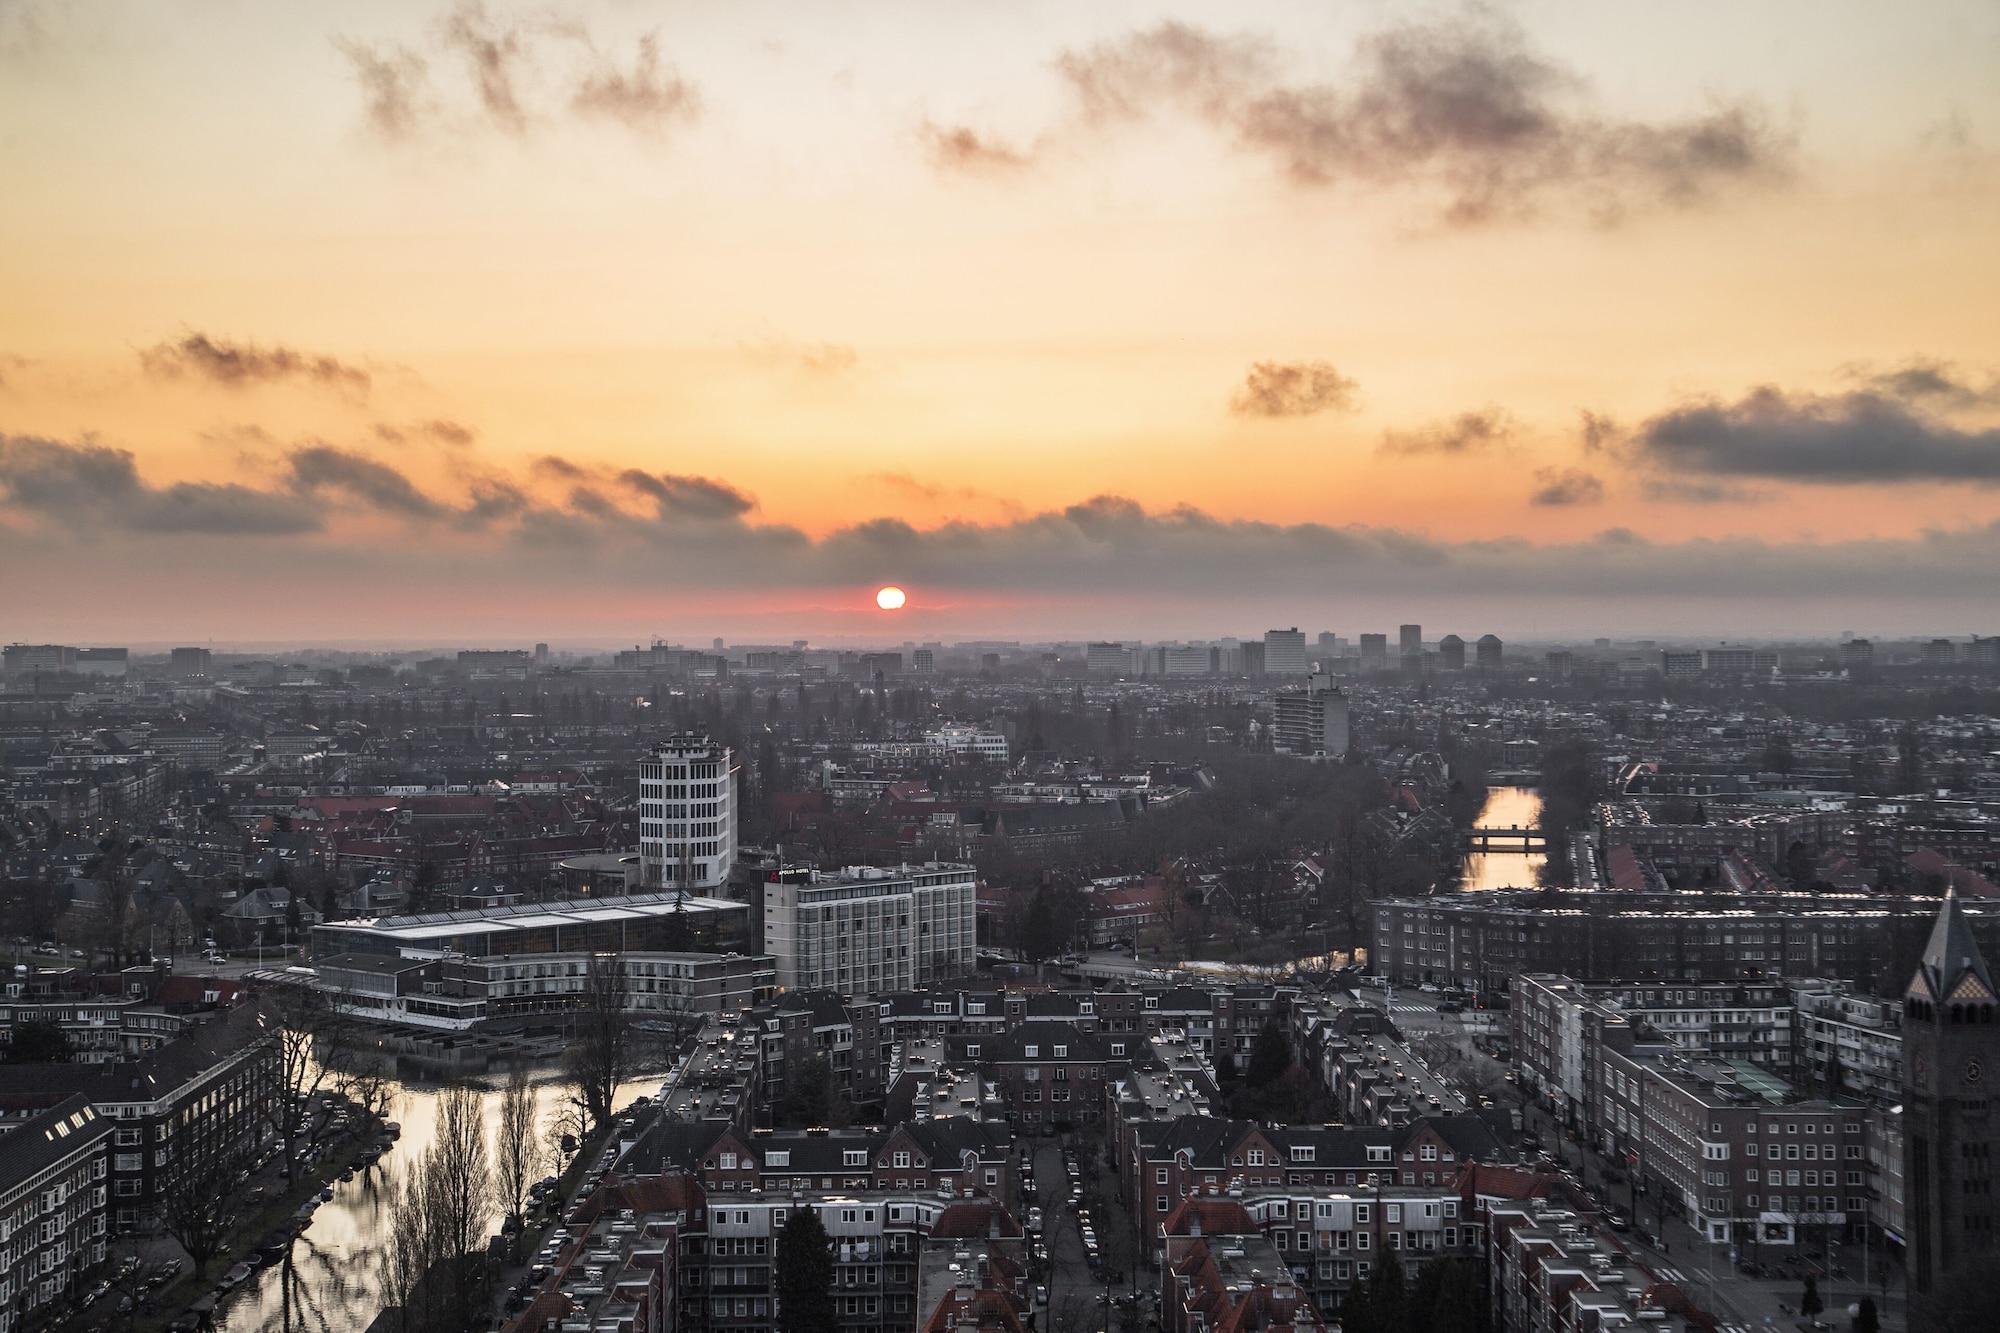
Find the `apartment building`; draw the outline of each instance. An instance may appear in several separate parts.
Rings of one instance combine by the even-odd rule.
[[[14,1333],[44,1326],[47,1308],[79,1287],[82,1274],[105,1258],[109,1230],[106,1179],[108,1165],[106,1151],[113,1125],[81,1094],[71,1094],[0,1136],[0,1333]]]
[[[737,849],[736,770],[730,749],[698,736],[678,736],[657,748],[640,762],[640,857],[642,884],[649,889],[666,886],[703,891],[726,885]]]
[[[1233,1200],[1191,1200],[1163,1224],[1165,1260],[1161,1269],[1160,1320],[1167,1333],[1202,1333],[1215,1329],[1279,1328],[1298,1333],[1325,1333],[1329,1328],[1272,1238],[1263,1234],[1245,1207]],[[1328,1261],[1351,1270],[1354,1260]]]
[[[1611,1235],[1596,1228],[1591,1217],[1552,1201],[1535,1200],[1496,1200],[1488,1209],[1488,1280],[1496,1329],[1501,1333],[1541,1333],[1545,1330],[1645,1328],[1650,1333],[1701,1333],[1715,1326],[1712,1318],[1699,1311],[1681,1290],[1661,1280]]]
[[[976,878],[972,865],[931,862],[920,866],[858,867],[839,872],[787,869],[764,884],[764,949],[777,958],[779,984],[788,989],[828,989],[850,997],[865,997],[932,984],[971,971],[976,947]]]

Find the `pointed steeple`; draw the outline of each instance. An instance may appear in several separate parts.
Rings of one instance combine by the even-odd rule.
[[[1955,889],[1948,887],[1922,956],[1917,976],[1912,979],[1910,990],[1915,993],[1921,985],[1929,999],[1940,1004],[1956,999],[1992,1001],[1996,996],[1994,981],[1967,921],[1961,911]]]

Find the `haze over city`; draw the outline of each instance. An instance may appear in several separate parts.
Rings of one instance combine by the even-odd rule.
[[[1509,634],[1967,633],[1990,605],[2000,541],[2000,273],[1991,220],[2000,213],[2000,15],[1987,3],[1726,5],[797,5],[93,4],[0,4],[0,615],[14,638],[133,642],[635,641],[649,634],[893,641],[911,637],[1214,636],[1300,620],[1425,623]],[[911,592],[891,624],[872,600],[890,582]]]

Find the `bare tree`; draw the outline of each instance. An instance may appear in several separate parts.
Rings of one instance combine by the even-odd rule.
[[[446,1266],[455,1327],[462,1327],[471,1314],[481,1266],[475,1256],[482,1247],[487,1205],[492,1190],[489,1154],[480,1096],[469,1088],[458,1087],[445,1090],[439,1101],[436,1136],[424,1156],[419,1187],[425,1194],[438,1244],[437,1261]]]
[[[161,1225],[185,1250],[199,1278],[210,1259],[217,1255],[238,1219],[237,1205],[240,1187],[247,1176],[249,1164],[239,1147],[203,1145],[188,1149],[174,1147],[165,1179],[160,1184],[156,1214]],[[193,1139],[185,1132],[180,1137],[185,1141]]]
[[[424,1179],[424,1164],[420,1161],[393,1192],[386,1239],[378,1255],[382,1290],[388,1304],[398,1309],[403,1333],[416,1333],[430,1325],[427,1277],[437,1256],[437,1229]]]
[[[616,1090],[628,1075],[631,1058],[630,1021],[625,1009],[626,969],[621,954],[592,954],[574,1018],[572,1040],[565,1056],[565,1069],[572,1090],[571,1098],[580,1111],[584,1134],[593,1133],[610,1120]]]
[[[496,1203],[507,1216],[518,1219],[522,1216],[528,1191],[544,1159],[543,1141],[536,1134],[536,1103],[525,1065],[516,1064],[510,1074],[500,1102],[495,1149],[494,1192]]]

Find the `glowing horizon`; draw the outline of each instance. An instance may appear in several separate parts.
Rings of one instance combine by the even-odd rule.
[[[873,590],[922,583],[899,632],[975,636],[1200,637],[1313,621],[1342,630],[1405,619],[1506,632],[2000,632],[1982,572],[2000,558],[1999,88],[1989,75],[2000,11],[1966,0],[1903,16],[1872,5],[1780,3],[1617,13],[1553,0],[1511,8],[1138,5],[1115,14],[1067,5],[590,6],[558,24],[530,7],[446,3],[243,6],[201,23],[144,4],[0,6],[0,291],[0,635],[25,639],[374,638],[452,625],[466,638],[882,632]]]

